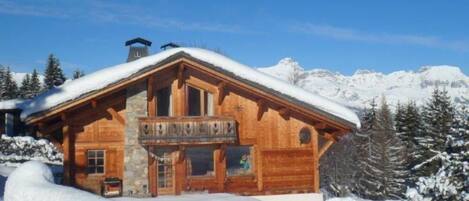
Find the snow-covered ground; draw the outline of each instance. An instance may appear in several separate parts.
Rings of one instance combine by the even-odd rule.
[[[8,177],[5,187],[4,196],[4,201],[101,201],[105,200],[128,201],[213,201],[217,200],[232,201],[307,201],[322,201],[322,195],[318,194],[294,194],[267,196],[254,196],[250,197],[233,195],[224,193],[212,194],[187,194],[179,196],[162,196],[155,198],[120,198],[106,199],[97,195],[93,194],[74,188],[55,184],[51,169],[43,163],[38,161],[28,161],[15,169],[8,167],[0,166],[0,175],[4,178]],[[3,193],[3,188],[0,188],[0,192]],[[0,200],[2,200],[1,195]]]

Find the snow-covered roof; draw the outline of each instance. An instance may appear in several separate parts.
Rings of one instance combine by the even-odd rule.
[[[208,50],[197,48],[173,48],[150,56],[144,57],[135,61],[105,68],[75,80],[71,81],[38,96],[32,100],[23,103],[21,107],[23,110],[21,116],[24,119],[31,115],[51,108],[58,105],[78,98],[86,94],[103,88],[133,75],[146,68],[157,64],[177,54],[184,53],[196,59],[214,66],[234,76],[271,90],[290,99],[298,101],[324,114],[347,122],[357,127],[360,127],[360,122],[355,112],[333,101],[321,96],[312,93],[274,77],[242,64],[220,54]]]
[[[19,109],[21,104],[24,102],[23,100],[19,99],[11,99],[13,100],[8,100],[0,101],[0,110],[8,110]]]

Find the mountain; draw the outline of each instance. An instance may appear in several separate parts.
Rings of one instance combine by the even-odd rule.
[[[424,104],[431,94],[435,87],[445,88],[453,99],[454,103],[459,104],[469,105],[469,77],[463,73],[459,67],[442,65],[443,66],[426,66],[422,67],[417,71],[398,71],[387,74],[364,69],[358,70],[352,75],[349,76],[323,69],[304,70],[296,61],[290,58],[284,58],[275,65],[270,67],[258,68],[261,71],[291,83],[293,83],[310,91],[321,95],[353,108],[362,108],[368,105],[373,98],[378,98],[382,95],[386,96],[387,101],[392,105],[396,105],[398,102],[405,103],[410,100],[414,100],[420,105]]]

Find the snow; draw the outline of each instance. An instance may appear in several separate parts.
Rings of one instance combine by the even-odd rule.
[[[16,168],[7,166],[4,165],[0,165],[0,200],[2,200],[4,190],[5,186],[5,183],[9,174]]]
[[[8,100],[0,101],[0,110],[5,110],[16,109],[20,107],[20,105],[25,101],[18,99],[10,99],[12,100]]]
[[[307,90],[336,101],[344,105],[354,108],[362,108],[368,105],[371,99],[384,95],[390,105],[394,106],[399,102],[404,103],[413,100],[419,105],[424,104],[428,97],[430,97],[433,90],[437,86],[446,89],[456,104],[469,104],[469,77],[463,73],[459,67],[443,65],[439,66],[426,66],[422,67],[417,71],[398,71],[387,74],[364,69],[357,70],[353,75],[345,75],[327,70],[321,69],[303,70],[300,77],[299,86]],[[260,71],[264,72],[283,80],[288,80],[289,73],[296,69],[304,69],[295,61],[287,57],[288,63],[283,58],[279,63],[271,67],[259,68]]]
[[[0,163],[11,166],[17,166],[26,161],[32,160],[36,160],[44,162],[50,164],[62,165],[63,154],[59,152],[55,146],[47,140],[43,139],[37,140],[33,138],[28,136],[24,136],[10,137],[3,134],[0,139]]]
[[[108,200],[99,196],[73,188],[54,184],[53,181],[53,176],[49,167],[42,163],[37,161],[30,161],[23,164],[10,174],[7,180],[5,188],[4,199],[6,201],[72,201],[95,201]]]
[[[81,78],[66,83],[45,93],[40,95],[33,100],[25,102],[21,107],[23,111],[21,115],[23,119],[34,113],[49,109],[60,104],[80,97],[81,95],[101,89],[120,80],[124,79],[136,73],[144,68],[158,63],[171,56],[181,52],[186,53],[195,58],[213,65],[239,77],[261,85],[271,89],[277,92],[311,105],[320,110],[345,120],[352,123],[360,128],[360,123],[356,114],[349,109],[333,101],[318,95],[309,92],[299,87],[294,86],[272,76],[263,73],[255,69],[239,63],[229,58],[214,52],[208,50],[196,48],[174,48],[156,54],[139,59],[135,61],[106,68],[90,74]]]

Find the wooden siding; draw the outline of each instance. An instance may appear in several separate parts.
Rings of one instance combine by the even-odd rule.
[[[125,98],[124,93],[118,93],[108,98],[102,100],[95,106],[91,106],[75,113],[70,114],[71,134],[73,145],[73,152],[74,152],[72,165],[73,171],[72,178],[73,176],[72,184],[82,189],[97,193],[101,193],[101,184],[105,177],[115,177],[123,179],[124,141],[124,127],[114,115],[109,112],[109,108],[114,109],[121,117],[125,118]],[[87,162],[87,150],[105,150],[105,170],[104,174],[89,174],[86,172]]]

